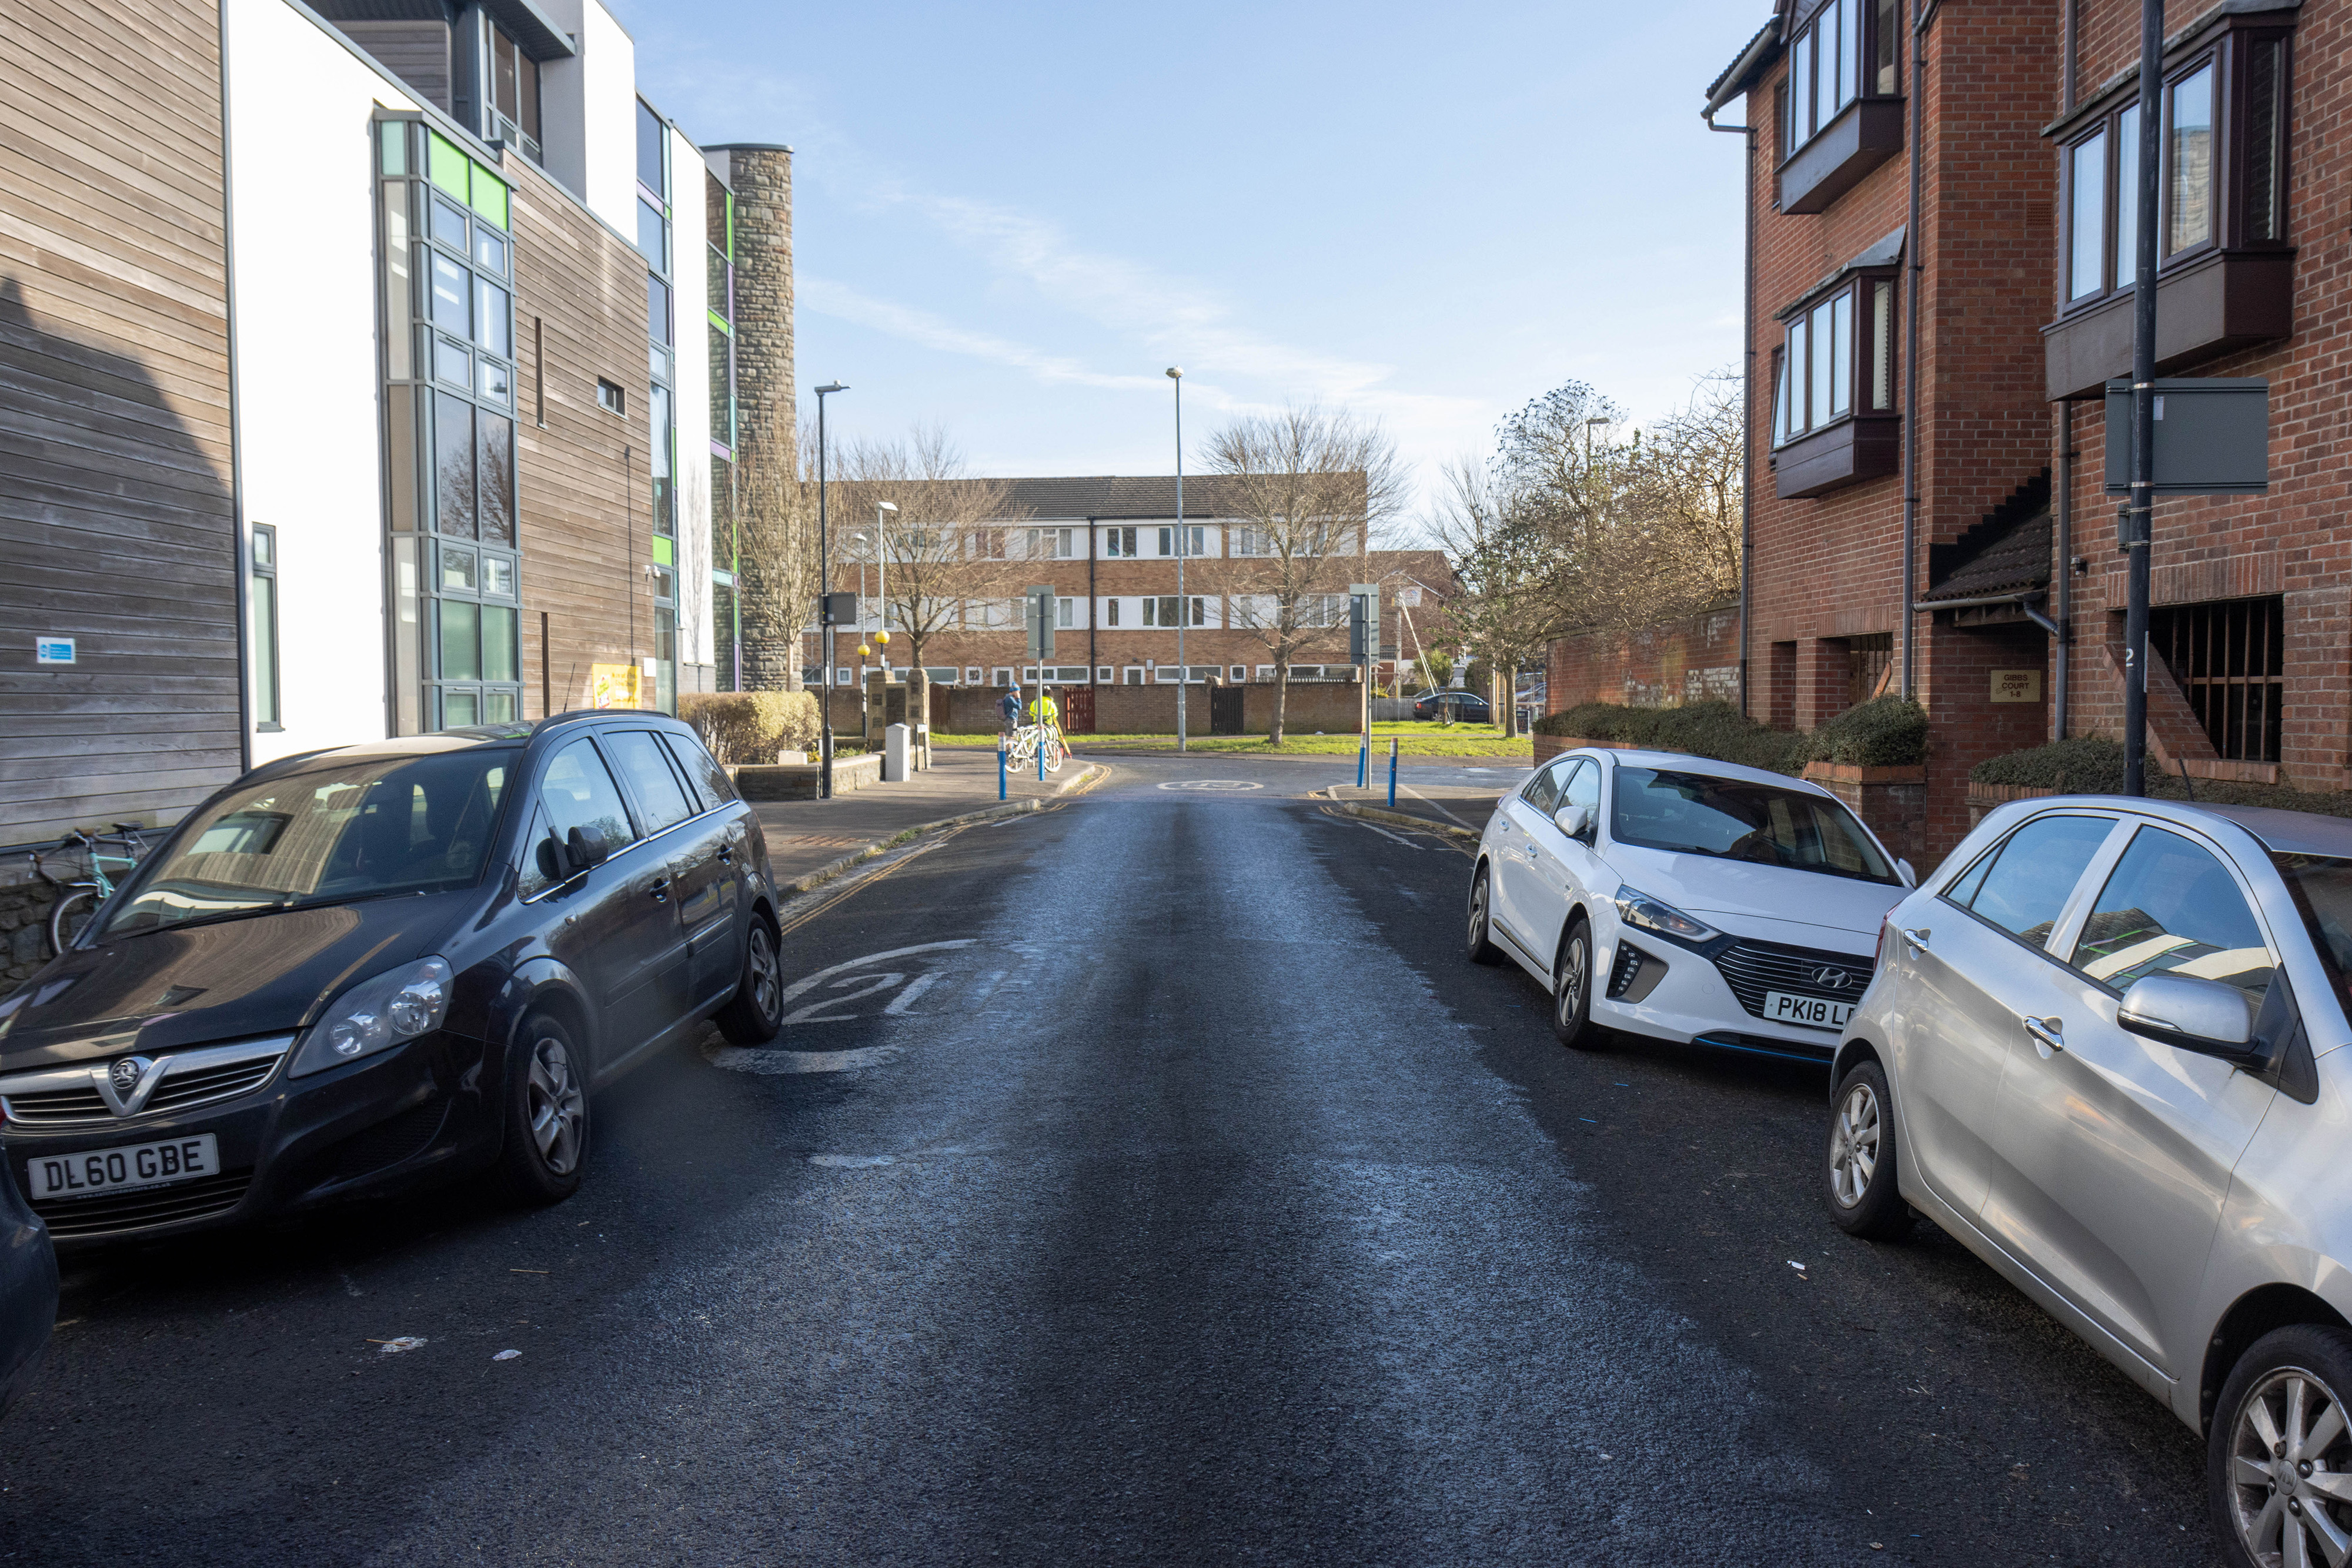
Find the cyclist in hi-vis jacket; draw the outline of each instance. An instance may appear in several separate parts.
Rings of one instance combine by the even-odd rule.
[[[1033,723],[1039,723],[1051,729],[1059,730],[1059,710],[1051,688],[1042,688],[1040,697],[1032,699],[1029,705],[1029,716]]]

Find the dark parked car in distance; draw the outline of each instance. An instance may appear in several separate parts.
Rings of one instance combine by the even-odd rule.
[[[197,807],[124,883],[71,947],[0,1006],[0,1145],[26,1197],[60,1243],[184,1233],[395,1191],[491,1167],[509,1192],[526,1202],[555,1202],[578,1186],[591,1142],[590,1094],[711,1016],[739,1043],[773,1038],[782,998],[773,886],[760,824],[688,727],[652,712],[601,711],[352,746],[281,759],[251,771]]]
[[[1491,723],[1492,706],[1485,697],[1468,691],[1442,690],[1429,693],[1416,700],[1413,710],[1417,720],[1433,720],[1438,718],[1442,708],[1450,708],[1455,722]]]

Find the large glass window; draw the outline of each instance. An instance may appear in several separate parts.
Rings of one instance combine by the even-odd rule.
[[[2044,945],[2082,874],[2114,828],[2114,820],[2103,817],[2059,815],[2036,819],[2015,832],[1944,895],[1995,926],[2036,946]]]
[[[268,732],[282,728],[278,677],[279,640],[277,540],[274,526],[255,523],[252,527],[249,551],[248,607],[251,632],[252,692],[253,718],[257,728]]]
[[[519,145],[532,162],[541,162],[541,86],[540,66],[503,28],[491,25],[492,84],[492,138]]]
[[[2221,247],[2265,246],[2283,243],[2288,37],[2279,30],[2226,30],[2208,47],[2171,65],[2163,88],[2157,224],[2160,267]],[[2067,308],[2092,304],[2134,285],[2141,217],[2139,207],[2140,131],[2137,96],[2127,89],[2063,143],[2064,298]]]

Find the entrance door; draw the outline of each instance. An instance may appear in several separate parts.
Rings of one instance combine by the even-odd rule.
[[[1220,686],[1211,687],[1211,734],[1239,736],[1244,732],[1244,709],[1245,691],[1241,686]]]
[[[1091,686],[1073,686],[1065,689],[1061,702],[1062,726],[1065,734],[1092,734],[1096,732],[1095,693]]]

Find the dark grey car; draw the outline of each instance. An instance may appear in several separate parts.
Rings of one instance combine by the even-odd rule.
[[[287,758],[252,771],[190,813],[65,953],[0,1006],[0,1103],[7,1163],[59,1243],[194,1231],[492,1168],[514,1196],[542,1203],[566,1197],[580,1182],[591,1139],[590,1094],[710,1017],[740,1043],[773,1038],[781,1002],[774,892],[760,824],[688,727],[656,714],[600,712],[356,746]]]

